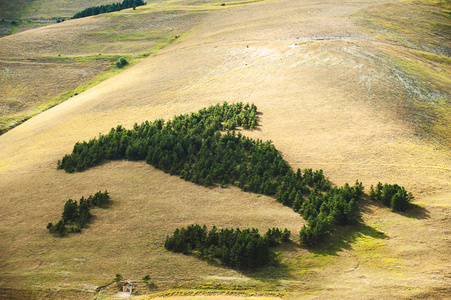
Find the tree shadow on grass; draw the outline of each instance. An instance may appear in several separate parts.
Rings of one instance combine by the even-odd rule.
[[[376,239],[385,239],[389,237],[385,233],[374,228],[362,222],[354,226],[338,227],[332,232],[331,238],[327,241],[321,244],[316,248],[310,248],[309,251],[317,255],[327,256],[332,255],[337,256],[339,252],[344,250],[348,250],[352,248],[352,244],[360,237],[365,236],[370,237]]]
[[[416,219],[426,219],[430,218],[429,211],[428,209],[417,204],[410,203],[407,211],[403,212],[396,212],[399,214],[405,217]]]
[[[409,203],[406,211],[402,212],[398,211],[391,211],[393,213],[401,215],[405,217],[416,219],[426,219],[430,218],[429,211],[428,209],[417,204]],[[380,202],[369,200],[369,197],[365,197],[359,204],[361,212],[366,214],[373,215],[376,209],[381,209],[385,210],[390,211],[390,208],[385,206]]]
[[[366,224],[361,220],[356,226],[348,226],[342,227],[338,226],[334,228],[331,237],[325,242],[321,244],[316,248],[309,248],[310,251],[318,255],[336,255],[344,249],[350,249],[358,237],[366,236],[375,239],[385,239],[389,237],[385,233],[374,228]],[[407,211],[403,212],[392,212],[409,218],[420,219],[425,219],[430,217],[427,209],[416,204],[410,203]],[[386,207],[381,203],[372,201],[365,199],[360,204],[361,212],[369,214],[373,214],[376,209],[384,209],[390,212],[390,208]]]
[[[360,221],[356,226],[338,226],[334,228],[332,234],[328,240],[314,248],[304,249],[296,240],[297,235],[292,237],[293,241],[279,245],[270,249],[272,253],[270,262],[265,266],[255,269],[239,270],[225,266],[218,260],[213,260],[205,259],[211,266],[229,268],[238,271],[247,277],[258,282],[258,288],[263,288],[271,290],[277,289],[282,284],[286,284],[282,281],[292,279],[292,274],[293,268],[289,261],[292,259],[286,257],[292,256],[293,259],[301,255],[302,248],[305,253],[309,252],[319,256],[337,256],[344,250],[350,250],[358,238],[364,236],[376,239],[385,239],[389,237],[386,234]],[[244,284],[242,289],[253,288]]]
[[[358,241],[358,239],[363,237],[382,240],[389,238],[386,233],[366,224],[361,220],[356,226],[335,226],[332,230],[331,236],[324,242],[320,244],[315,248],[306,248],[309,252],[318,256],[338,256],[340,252],[347,250],[351,250],[353,245]],[[297,242],[291,242],[275,249],[276,256],[271,263],[262,268],[248,272],[243,272],[246,276],[259,281],[266,285],[275,287],[279,285],[283,279],[289,279],[291,270],[290,266],[277,256],[282,256],[283,253],[296,253],[301,247]],[[405,212],[393,212],[409,218],[422,219],[429,218],[429,210],[416,204],[410,204],[409,209]],[[368,201],[364,200],[360,205],[362,212],[370,214],[379,209],[385,209],[389,211],[391,210],[378,202]]]
[[[292,253],[298,251],[301,247],[298,243],[291,241],[290,242],[284,243],[275,247],[270,248],[271,252],[271,261],[266,265],[260,268],[252,270],[242,271],[243,274],[252,279],[260,282],[264,284],[269,287],[270,286],[276,287],[280,282],[280,280],[286,279],[290,279],[290,269],[289,265],[283,262],[283,258],[284,254],[288,253]]]
[[[317,256],[338,256],[341,251],[350,250],[358,238],[364,236],[376,239],[384,239],[389,238],[385,233],[361,222],[354,226],[338,226],[334,228],[331,236],[327,241],[320,244],[315,248],[306,248],[309,252]],[[292,268],[280,258],[285,253],[294,253],[300,250],[301,246],[295,242],[291,242],[285,245],[275,248],[276,257],[265,267],[249,272],[242,272],[247,276],[268,286],[276,287],[281,284],[281,280],[285,279],[290,280]]]
[[[356,226],[338,226],[334,228],[332,234],[328,240],[314,248],[305,248],[301,246],[296,242],[292,241],[290,243],[284,244],[273,249],[275,256],[273,260],[267,265],[256,270],[246,271],[242,271],[243,274],[252,279],[260,282],[266,287],[275,289],[281,285],[285,284],[283,280],[289,280],[293,279],[293,267],[288,260],[286,263],[282,256],[286,256],[294,255],[296,257],[304,255],[299,253],[302,248],[317,256],[338,256],[341,251],[350,250],[358,238],[364,236],[376,239],[385,239],[389,237],[386,234],[360,221]]]

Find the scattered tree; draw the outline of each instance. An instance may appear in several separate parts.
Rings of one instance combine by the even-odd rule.
[[[123,280],[123,276],[119,273],[118,273],[116,275],[115,273],[115,278],[112,280],[117,283]]]
[[[380,202],[391,209],[393,211],[406,211],[409,207],[410,203],[414,198],[412,193],[406,191],[405,188],[400,186],[396,184],[386,184],[382,185],[379,181],[375,188],[371,185],[370,194],[370,199],[374,201]]]
[[[146,284],[150,281],[150,275],[145,275],[142,279],[143,283],[147,283]]]

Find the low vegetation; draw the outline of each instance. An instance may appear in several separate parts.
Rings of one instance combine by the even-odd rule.
[[[125,0],[121,3],[117,3],[97,6],[87,8],[82,11],[75,14],[72,18],[73,19],[96,15],[106,13],[118,11],[129,8],[136,8],[137,6],[141,6],[147,4],[141,0]]]
[[[81,232],[81,229],[86,227],[92,217],[90,210],[90,208],[94,206],[101,207],[106,207],[110,201],[110,197],[107,191],[103,193],[99,191],[95,195],[91,195],[87,198],[82,197],[78,202],[71,199],[67,200],[64,207],[61,220],[54,225],[52,223],[48,223],[47,228],[49,232],[55,235],[61,236],[61,237],[66,235],[69,233],[77,233]]]
[[[192,253],[200,257],[210,259],[218,259],[228,266],[239,269],[252,269],[260,267],[268,263],[271,257],[269,247],[277,245],[283,242],[289,242],[291,233],[287,228],[283,231],[277,228],[269,229],[264,236],[260,235],[258,229],[253,228],[241,230],[238,227],[236,230],[227,228],[219,230],[214,226],[209,231],[205,225],[201,226],[196,224],[186,228],[176,229],[172,236],[167,236],[165,244],[165,248],[174,252],[189,254]]]

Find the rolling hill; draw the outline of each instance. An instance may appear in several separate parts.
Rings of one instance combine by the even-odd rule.
[[[64,22],[0,38],[0,57],[3,74],[1,101],[9,116],[43,104],[69,90],[70,99],[42,112],[0,136],[0,295],[5,298],[61,298],[86,299],[114,294],[113,288],[98,294],[98,288],[110,284],[117,273],[138,282],[147,274],[156,286],[151,295],[208,293],[242,295],[262,295],[285,298],[344,299],[440,298],[448,297],[451,291],[449,239],[451,197],[450,112],[450,34],[449,3],[437,1],[346,1],[325,0],[314,2],[293,0],[236,2],[178,1],[151,2],[143,8]],[[68,174],[56,169],[56,162],[71,151],[75,143],[106,133],[118,124],[130,129],[134,124],[191,112],[223,101],[256,103],[259,113],[259,127],[253,131],[241,130],[242,134],[256,139],[271,140],[293,168],[321,169],[336,186],[361,180],[366,189],[380,181],[399,184],[414,193],[416,207],[401,215],[368,200],[361,202],[363,224],[347,228],[321,249],[306,250],[297,244],[297,233],[305,222],[300,215],[271,198],[243,192],[236,188],[205,188],[164,173],[142,162],[120,161],[109,162],[80,173]],[[165,237],[177,228],[195,223],[225,227],[289,228],[293,233],[291,245],[277,248],[277,262],[255,272],[240,272],[189,256],[167,252],[163,247]],[[52,237],[44,226],[59,219],[65,201],[107,189],[114,204],[107,210],[94,209],[95,219],[83,233],[65,238]],[[74,89],[88,79],[101,75],[118,57],[127,55],[134,61],[130,67],[112,74],[76,94]],[[36,12],[44,8],[35,0]],[[15,77],[4,72],[14,70]]]

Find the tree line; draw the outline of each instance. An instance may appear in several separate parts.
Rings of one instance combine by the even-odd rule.
[[[154,167],[172,175],[176,175],[188,181],[205,186],[219,185],[224,188],[229,184],[234,185],[246,191],[268,195],[302,215],[307,222],[300,232],[299,239],[302,244],[309,247],[316,246],[327,238],[334,226],[354,225],[358,222],[359,214],[358,202],[363,196],[363,184],[357,181],[353,187],[346,183],[343,187],[332,187],[331,183],[324,175],[322,170],[298,169],[294,172],[271,142],[252,139],[234,131],[240,127],[244,129],[254,129],[258,124],[256,105],[239,103],[232,104],[224,103],[201,109],[198,113],[179,115],[166,122],[160,118],[152,122],[146,121],[139,125],[135,123],[132,129],[126,130],[121,125],[111,129],[109,133],[90,140],[75,144],[72,153],[63,157],[57,167],[70,173],[82,171],[108,160],[128,159],[132,161],[143,160]]]
[[[209,153],[214,152],[215,166],[219,167],[218,163],[225,168],[223,161],[232,162],[233,158],[239,158],[239,153],[232,153],[234,157],[221,157],[222,149],[229,145],[228,152],[234,152],[233,144],[241,144],[243,152],[252,147],[255,142],[238,134],[230,134],[222,135],[219,131],[233,130],[240,126],[246,129],[254,128],[257,124],[256,106],[241,103],[233,104],[223,103],[198,111],[200,112],[177,116],[171,121],[166,122],[161,119],[151,122],[145,121],[141,125],[135,124],[131,130],[126,130],[120,125],[113,129],[106,135],[102,135],[87,142],[75,143],[72,154],[64,156],[62,160],[58,162],[58,168],[70,173],[75,171],[79,172],[100,164],[105,160],[127,159],[132,160],[144,160],[167,173],[173,170],[173,174],[180,174],[187,163],[190,168],[193,164],[199,168],[212,168],[213,159],[209,159]],[[192,173],[201,183],[205,183],[206,176],[196,175],[197,171]],[[276,149],[271,149],[274,155]],[[201,174],[205,175],[206,171]]]
[[[141,0],[125,0],[121,3],[116,3],[110,4],[91,7],[85,9],[75,14],[72,18],[73,19],[96,15],[106,13],[118,11],[129,8],[134,8],[139,6],[146,5],[146,3]]]
[[[92,217],[90,210],[90,208],[94,206],[101,207],[106,207],[110,202],[110,197],[107,191],[103,192],[99,191],[95,195],[91,195],[87,198],[82,197],[79,202],[69,199],[66,201],[63,210],[62,217],[54,226],[53,223],[48,223],[47,228],[50,233],[60,236],[64,236],[70,233],[76,233],[81,232],[81,229],[86,227]]]
[[[197,224],[191,225],[186,228],[177,228],[171,236],[167,236],[165,244],[165,249],[175,252],[187,254],[194,254],[200,257],[210,259],[218,259],[228,266],[239,269],[252,269],[260,267],[268,263],[271,259],[269,248],[278,244],[289,241],[291,233],[288,229],[281,230],[277,228],[268,229],[264,236],[260,235],[258,229],[253,228],[244,230],[227,228],[218,230],[214,225],[209,231],[205,225],[201,226]]]

